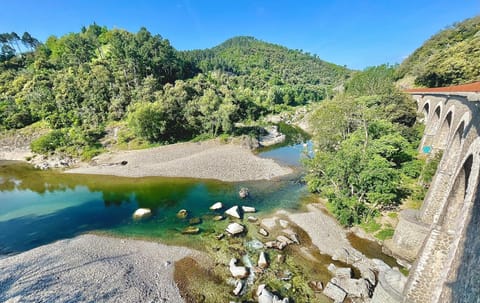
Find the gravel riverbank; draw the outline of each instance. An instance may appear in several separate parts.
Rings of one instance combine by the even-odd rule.
[[[261,158],[253,154],[249,148],[236,143],[222,144],[217,139],[196,143],[181,143],[142,150],[113,152],[100,155],[90,164],[77,168],[67,170],[66,173],[93,174],[110,175],[130,177],[158,176],[175,177],[185,177],[211,179],[216,179],[229,182],[270,179],[291,173],[292,169],[281,166],[273,160]]]
[[[10,257],[0,259],[0,302],[160,302],[184,302],[173,279],[174,262],[188,256],[199,253],[184,247],[167,246],[157,243],[135,240],[112,238],[104,236],[90,235],[83,235],[72,239],[64,240],[47,245]]]

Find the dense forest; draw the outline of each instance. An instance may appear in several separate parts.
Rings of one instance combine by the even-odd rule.
[[[315,56],[260,41],[250,37],[237,37],[211,49],[179,52],[167,40],[158,35],[152,35],[145,27],[134,33],[118,29],[109,29],[94,24],[76,33],[72,33],[59,37],[51,36],[42,44],[26,32],[22,37],[15,33],[1,34],[0,75],[0,129],[19,129],[41,120],[51,131],[31,144],[33,150],[42,153],[60,151],[79,156],[90,157],[99,151],[99,142],[109,124],[120,123],[131,132],[121,136],[125,140],[142,139],[152,143],[166,143],[192,139],[197,136],[213,136],[233,133],[237,122],[254,121],[268,114],[282,111],[292,107],[320,101],[330,96],[335,87],[341,86],[351,73],[345,68],[325,62]]]
[[[428,40],[402,63],[399,67],[397,77],[410,79],[416,86],[437,87],[468,83],[480,80],[480,16],[478,16],[455,24],[441,31]]]

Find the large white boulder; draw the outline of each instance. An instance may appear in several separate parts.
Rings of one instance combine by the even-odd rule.
[[[236,235],[242,233],[245,229],[246,228],[242,225],[238,223],[234,222],[234,223],[229,224],[226,229],[227,232],[232,235]]]
[[[255,213],[256,211],[257,210],[253,207],[247,206],[242,206],[242,209],[244,213]]]
[[[136,210],[133,215],[133,218],[137,219],[146,218],[144,217],[149,217],[151,214],[151,210],[147,208],[140,208]]]
[[[236,265],[237,261],[237,259],[233,258],[230,261],[229,265],[229,269],[231,273],[234,278],[242,279],[247,277],[249,274],[249,273],[246,267],[242,266],[238,266]]]
[[[234,206],[225,211],[226,214],[232,217],[234,217],[240,219],[241,217],[239,212],[239,208],[236,204],[236,206]]]
[[[288,303],[289,299],[288,298],[284,298],[283,300],[274,295],[267,289],[265,284],[261,284],[257,289],[258,303]]]
[[[218,210],[222,208],[223,208],[223,206],[222,202],[218,202],[214,203],[212,206],[211,205],[209,209],[212,210]]]

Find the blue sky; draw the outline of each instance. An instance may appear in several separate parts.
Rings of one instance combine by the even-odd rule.
[[[0,13],[0,32],[28,32],[43,41],[50,35],[60,36],[66,33],[79,31],[81,27],[92,23],[134,31],[144,26],[153,33],[169,39],[173,46],[180,50],[212,47],[233,36],[248,35],[262,40],[313,53],[328,61],[356,69],[384,63],[399,63],[431,36],[447,26],[480,13],[480,0],[346,0],[288,1],[220,0],[216,1],[184,0],[175,1],[77,0],[24,0],[20,1],[3,1]]]

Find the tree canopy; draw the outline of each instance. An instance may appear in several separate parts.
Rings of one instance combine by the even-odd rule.
[[[179,52],[164,38],[159,35],[152,35],[145,27],[134,33],[119,29],[111,29],[93,24],[76,33],[70,33],[60,37],[51,36],[43,44],[25,32],[21,37],[14,33],[0,34],[0,129],[14,129],[21,128],[40,120],[45,121],[52,130],[57,130],[69,140],[56,140],[57,150],[76,143],[80,152],[91,139],[100,137],[107,124],[117,121],[123,122],[134,131],[135,136],[153,143],[174,142],[180,140],[187,140],[202,134],[214,136],[233,132],[235,123],[246,120],[254,120],[269,113],[281,111],[297,105],[320,101],[331,95],[334,87],[343,83],[350,74],[349,70],[323,61],[315,56],[267,43],[248,37],[233,38],[214,48],[206,50]],[[70,140],[73,133],[78,140]]]

